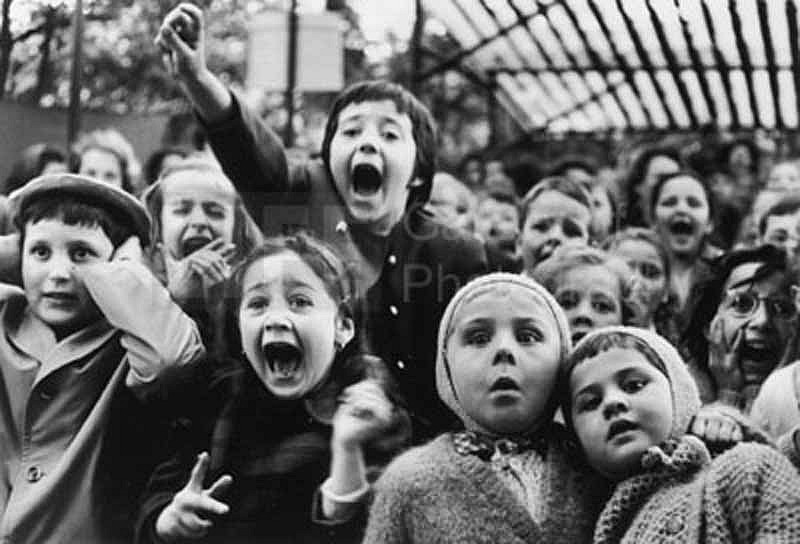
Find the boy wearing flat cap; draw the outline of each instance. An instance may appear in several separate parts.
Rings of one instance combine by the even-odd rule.
[[[148,448],[152,448],[152,421],[142,401],[155,390],[158,378],[168,369],[195,362],[204,352],[195,323],[180,310],[160,283],[136,258],[141,243],[148,244],[150,221],[145,209],[134,197],[117,188],[83,176],[58,174],[39,177],[11,195],[12,214],[20,233],[21,274],[23,290],[10,287],[0,291],[0,425],[0,542],[106,542],[129,541],[132,514],[139,490],[148,475]]]

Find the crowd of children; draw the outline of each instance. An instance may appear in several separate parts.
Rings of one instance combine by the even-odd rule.
[[[799,542],[800,538],[800,394],[799,311],[800,167],[792,160],[777,160],[760,185],[756,149],[738,139],[725,148],[725,167],[713,177],[693,171],[678,146],[643,148],[615,187],[588,161],[568,156],[521,192],[500,164],[465,158],[463,180],[436,169],[436,126],[427,108],[402,86],[381,80],[356,83],[337,96],[326,125],[320,156],[301,160],[288,154],[273,131],[206,67],[203,12],[185,3],[168,13],[155,41],[191,103],[211,153],[166,146],[148,159],[141,184],[138,160],[119,133],[99,130],[82,138],[72,157],[46,146],[30,147],[12,171],[0,209],[0,399],[0,540],[11,542],[248,542],[487,543],[500,542]]]

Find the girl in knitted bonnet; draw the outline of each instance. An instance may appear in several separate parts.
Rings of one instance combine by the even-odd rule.
[[[579,342],[563,367],[558,381],[563,387],[562,408],[568,427],[573,430],[586,461],[594,470],[615,484],[613,493],[600,514],[594,533],[594,543],[615,542],[800,542],[800,476],[787,459],[768,446],[757,443],[740,443],[713,460],[703,441],[687,434],[691,420],[701,407],[698,390],[685,364],[676,351],[665,339],[648,330],[624,327],[608,327],[591,332]]]
[[[447,433],[396,458],[376,484],[376,496],[371,509],[365,543],[459,543],[588,542],[604,488],[569,464],[564,446],[566,435],[564,428],[552,420],[556,407],[555,385],[559,365],[571,349],[569,326],[560,306],[544,288],[528,277],[496,272],[474,280],[458,291],[447,307],[439,326],[436,367],[437,391],[444,402],[463,421],[464,431]]]

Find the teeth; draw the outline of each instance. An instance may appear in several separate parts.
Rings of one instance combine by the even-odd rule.
[[[267,364],[272,372],[277,374],[281,377],[287,378],[292,376],[300,369],[302,362],[302,354],[299,348],[291,344],[284,342],[272,342],[262,347]]]

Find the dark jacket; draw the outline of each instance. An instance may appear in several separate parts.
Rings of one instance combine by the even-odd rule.
[[[435,389],[434,366],[438,324],[445,307],[457,289],[473,277],[488,272],[485,248],[473,236],[437,223],[420,203],[411,203],[401,221],[391,231],[386,239],[377,241],[383,262],[376,281],[368,290],[359,306],[364,344],[390,366],[411,414],[415,429],[415,440],[420,441],[460,424],[439,399]],[[268,235],[288,233],[300,229],[306,229],[334,246],[346,262],[358,269],[358,256],[375,251],[376,240],[356,225],[348,225],[345,207],[323,162],[316,158],[287,166],[285,152],[276,135],[260,120],[234,97],[234,112],[230,119],[209,128],[209,139],[215,154],[242,197],[249,211]]]
[[[386,370],[371,367],[383,365],[375,358],[352,357],[334,364],[330,375],[311,404],[305,400],[277,400],[269,393],[246,361],[232,361],[225,371],[209,359],[193,377],[193,385],[207,384],[204,393],[195,397],[188,414],[177,418],[171,438],[172,456],[156,468],[146,488],[136,527],[136,543],[158,543],[154,525],[160,513],[186,484],[200,452],[209,452],[210,461],[204,487],[208,487],[221,476],[227,474],[233,477],[231,486],[220,499],[230,507],[229,514],[214,520],[214,527],[201,542],[228,543],[268,542],[273,544],[360,543],[366,513],[365,509],[344,523],[332,524],[322,517],[318,488],[329,475],[331,426],[318,419],[330,417],[329,411],[344,388],[366,377],[379,375]],[[402,412],[396,412],[394,423],[381,440],[370,444],[365,453],[369,478],[374,479],[379,471],[405,442],[408,435],[408,420]]]

